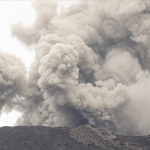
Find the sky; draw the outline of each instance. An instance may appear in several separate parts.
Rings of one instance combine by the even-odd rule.
[[[10,28],[11,24],[12,24],[21,20],[22,20],[25,25],[30,25],[34,21],[35,15],[33,10],[31,6],[32,1],[0,1],[0,17],[2,21],[1,20],[0,31],[1,35],[0,36],[1,43],[0,45],[0,49],[1,51],[10,53],[14,54],[22,59],[22,60],[26,65],[26,66],[28,69],[32,60],[33,62],[34,56],[34,50],[31,51],[31,49],[35,49],[32,47],[28,47],[20,43],[17,39],[12,37],[11,35]]]
[[[36,14],[32,6],[33,1],[14,1],[16,0],[10,1],[11,0],[6,1],[2,0],[1,2],[0,0],[0,21],[1,19],[0,28],[0,49],[2,52],[6,52],[10,54],[13,54],[20,58],[22,58],[21,59],[25,65],[27,70],[29,70],[30,65],[33,60],[34,60],[35,54],[35,49],[34,51],[35,45],[30,46],[26,46],[26,45],[21,43],[17,38],[12,36],[11,34],[10,27],[12,24],[17,22],[22,21],[25,26],[31,26],[33,23],[36,17]],[[1,115],[0,120],[0,126],[13,126],[17,119],[21,114],[15,111],[12,111],[12,112],[8,114],[4,113]],[[61,9],[65,9],[70,5],[77,2],[77,0],[75,1],[66,1],[60,0],[62,1],[58,1],[59,6],[58,10],[58,14],[60,14],[61,10]]]

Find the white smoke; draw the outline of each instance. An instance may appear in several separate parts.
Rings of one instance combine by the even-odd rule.
[[[57,4],[49,1],[43,2],[36,1],[33,5],[37,13],[37,17],[32,27],[25,27],[19,23],[12,26],[12,34],[27,45],[36,43],[36,55],[35,60],[31,66],[27,83],[28,92],[26,94],[27,108],[22,117],[18,120],[17,124],[28,125],[42,125],[55,127],[58,126],[73,126],[87,123],[95,127],[106,129],[111,129],[118,134],[131,135],[141,135],[150,133],[149,107],[150,105],[150,69],[149,65],[150,59],[148,56],[150,52],[149,48],[150,44],[150,2],[143,0],[124,0],[120,1],[112,0],[100,0],[96,1],[89,0],[82,1],[69,7],[67,11],[57,16],[56,14]]]

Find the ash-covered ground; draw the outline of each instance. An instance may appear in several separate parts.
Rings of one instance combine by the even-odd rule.
[[[58,128],[39,126],[28,126],[6,127],[1,127],[0,130],[0,150],[149,150],[150,148],[150,137],[149,135],[145,136],[126,136],[116,135],[110,130],[103,130],[95,128],[93,128],[89,125],[83,125],[85,126],[71,127],[56,127]]]

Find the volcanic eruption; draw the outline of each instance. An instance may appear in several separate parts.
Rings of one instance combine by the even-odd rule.
[[[11,32],[13,36],[17,37],[20,41],[29,46],[35,44],[35,48],[36,54],[35,59],[32,63],[27,78],[24,66],[18,58],[5,54],[1,54],[0,59],[0,89],[1,94],[0,98],[1,110],[3,107],[7,110],[15,109],[23,113],[16,123],[16,125],[25,125],[59,127],[68,127],[86,124],[90,124],[93,127],[104,129],[112,129],[116,134],[133,135],[142,135],[150,133],[150,90],[150,49],[150,2],[146,0],[104,0],[96,0],[98,1],[88,0],[84,1],[80,0],[77,4],[74,4],[69,7],[58,16],[57,13],[57,3],[53,1],[37,1],[33,2],[33,8],[37,11],[37,16],[35,21],[31,27],[25,26],[21,22],[11,25]]]

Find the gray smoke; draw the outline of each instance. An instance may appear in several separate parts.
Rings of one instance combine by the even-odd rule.
[[[27,44],[28,45],[32,44],[37,43],[39,39],[42,35],[46,35],[51,30],[49,26],[49,22],[55,15],[56,17],[57,12],[56,11],[57,7],[57,3],[48,1],[40,1],[36,2],[33,2],[32,7],[36,10],[37,14],[36,20],[35,21],[32,27],[25,27],[22,22],[18,22],[18,23],[12,25],[11,29],[12,35],[16,36],[19,40]]]
[[[141,135],[150,133],[150,108],[150,60],[149,56],[150,52],[150,2],[146,0],[104,0],[98,0],[96,1],[89,0],[82,1],[69,7],[67,11],[62,12],[59,17],[56,15],[57,3],[48,1],[36,1],[33,5],[37,13],[37,17],[32,27],[26,27],[19,23],[13,24],[11,29],[13,37],[14,35],[21,41],[28,45],[36,43],[36,56],[34,61],[31,66],[27,83],[27,90],[25,98],[28,104],[23,112],[23,117],[17,121],[17,125],[41,125],[54,127],[63,126],[74,126],[87,123],[95,127],[106,129],[112,129],[116,134],[133,135]]]
[[[19,110],[19,111],[26,107],[25,101],[23,97],[25,96],[26,90],[26,70],[24,65],[21,60],[16,57],[16,56],[5,53],[0,52],[0,114],[5,111],[5,112],[9,112],[13,109]]]

